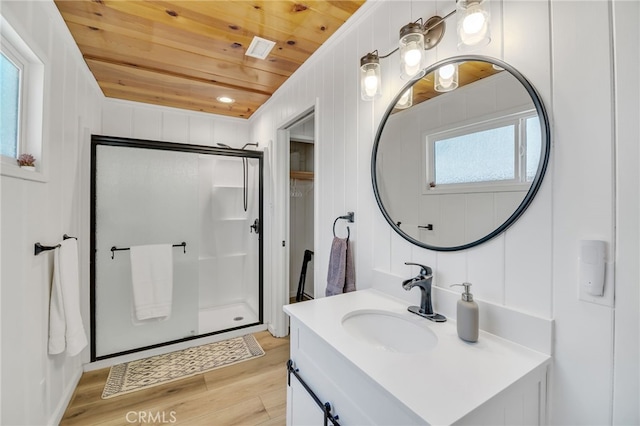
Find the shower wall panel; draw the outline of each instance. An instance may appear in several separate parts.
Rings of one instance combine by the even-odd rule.
[[[259,215],[258,160],[224,157],[200,156],[200,219],[202,234],[200,259],[200,309],[211,309],[238,303],[248,303],[257,313],[258,303],[258,288],[255,283],[258,276],[258,236],[251,231],[250,226]],[[248,172],[247,193],[247,211],[244,210],[244,201],[243,161],[247,161]]]

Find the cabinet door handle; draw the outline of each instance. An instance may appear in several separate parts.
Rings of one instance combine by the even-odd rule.
[[[291,373],[295,376],[299,382],[309,394],[319,407],[323,410],[324,416],[324,425],[327,426],[330,420],[333,426],[340,426],[338,421],[339,415],[331,415],[332,408],[329,402],[322,403],[318,397],[301,377],[299,373],[299,369],[295,368],[293,360],[287,360],[288,380],[288,384],[290,387]]]

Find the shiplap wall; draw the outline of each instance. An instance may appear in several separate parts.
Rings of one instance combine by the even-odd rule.
[[[53,2],[29,1],[2,1],[0,12],[41,59],[45,67],[44,129],[43,133],[44,153],[39,164],[47,170],[45,182],[39,182],[4,176],[0,177],[2,222],[1,341],[1,412],[0,423],[8,425],[26,424],[31,425],[57,424],[82,372],[82,362],[88,359],[88,348],[80,355],[70,358],[63,354],[53,356],[47,355],[49,298],[53,263],[53,251],[34,256],[34,242],[46,245],[58,244],[64,233],[78,237],[80,268],[82,307],[81,313],[86,322],[85,328],[88,334],[89,228],[89,154],[88,133],[100,130],[100,110],[102,94],[84,62]]]
[[[616,170],[616,265],[614,352],[614,380],[613,423],[621,425],[640,424],[640,312],[640,211],[640,173],[638,165],[640,161],[640,151],[638,142],[640,138],[640,80],[638,76],[640,68],[640,26],[640,2],[613,0],[612,5],[614,23],[615,87],[622,89],[615,92]]]
[[[356,19],[349,22],[349,28],[320,50],[251,118],[253,139],[274,139],[278,129],[317,102],[316,123],[319,127],[317,145],[318,218],[319,238],[316,242],[316,284],[319,288],[328,264],[332,219],[349,211],[356,211],[356,223],[351,225],[359,289],[370,287],[375,269],[407,278],[418,272],[404,265],[405,260],[432,265],[438,287],[464,281],[473,282],[476,298],[556,321],[554,364],[549,395],[549,415],[551,424],[610,424],[613,404],[613,308],[577,300],[577,258],[580,239],[602,239],[608,243],[608,259],[614,259],[614,186],[612,115],[612,26],[611,3],[606,1],[576,2],[566,1],[536,1],[494,0],[490,3],[493,35],[491,44],[474,52],[503,59],[524,74],[539,91],[552,117],[553,145],[549,169],[537,197],[516,224],[504,234],[476,248],[454,253],[431,252],[410,245],[390,230],[377,208],[371,189],[370,160],[373,137],[387,104],[402,84],[398,77],[397,54],[382,60],[383,97],[372,103],[359,100],[358,58],[377,48],[382,55],[396,47],[398,29],[409,21],[448,13],[454,6],[450,1],[369,1]],[[441,44],[429,53],[429,63],[459,54],[455,47],[454,19]],[[637,406],[637,387],[635,396],[615,395],[619,407]],[[637,335],[632,342],[637,363]],[[584,88],[597,84],[587,95]],[[585,68],[584,58],[592,58]],[[610,292],[614,282],[606,282]]]
[[[551,254],[549,250],[552,238],[551,215],[551,185],[553,170],[547,175],[540,194],[518,224],[508,233],[478,248],[458,253],[436,253],[411,246],[390,230],[379,211],[372,193],[370,175],[370,159],[374,133],[387,104],[403,83],[397,76],[397,54],[383,61],[383,97],[374,103],[361,101],[359,97],[358,66],[360,55],[377,48],[383,53],[395,48],[398,28],[412,19],[448,12],[452,5],[447,2],[368,2],[367,9],[339,39],[335,40],[308,63],[251,119],[254,138],[273,139],[277,128],[318,101],[317,122],[320,136],[317,145],[320,169],[315,172],[320,184],[319,200],[322,206],[317,219],[321,237],[317,244],[316,265],[320,271],[326,270],[331,237],[331,225],[335,217],[351,210],[356,211],[356,223],[351,225],[359,284],[362,288],[370,285],[373,268],[378,268],[405,276],[417,272],[405,266],[404,261],[420,261],[435,266],[437,282],[443,284],[472,279],[477,286],[477,297],[523,309],[547,317],[551,316]],[[478,53],[502,58],[516,66],[532,81],[546,101],[550,103],[551,80],[549,34],[528,35],[527,30],[542,23],[549,27],[549,5],[542,2],[516,2],[506,3],[493,1],[491,5],[493,20],[493,42]],[[527,37],[527,54],[502,42],[502,28],[513,20],[501,18],[503,14],[513,17],[517,37]],[[448,31],[439,47],[429,52],[431,62],[456,54],[454,31]],[[507,261],[510,252],[521,254]],[[541,52],[539,56],[530,52]]]
[[[2,177],[2,285],[0,294],[2,327],[0,416],[3,424],[33,424],[56,423],[82,367],[78,359],[51,358],[46,355],[46,317],[52,258],[32,255],[34,241],[55,242],[62,233],[78,233],[84,265],[88,265],[89,147],[78,142],[78,128],[88,127],[91,132],[201,144],[224,143],[240,147],[239,139],[271,141],[281,125],[318,102],[316,125],[320,126],[317,154],[321,157],[315,180],[321,179],[318,253],[315,259],[320,283],[326,270],[333,218],[353,209],[357,222],[350,225],[356,253],[357,278],[360,289],[369,286],[375,268],[407,277],[416,272],[403,265],[404,260],[422,261],[434,267],[438,285],[465,279],[475,283],[476,297],[556,320],[556,351],[549,391],[551,424],[609,424],[612,418],[618,424],[640,423],[638,408],[638,170],[638,37],[639,3],[620,0],[586,2],[491,0],[493,43],[476,53],[499,57],[519,69],[540,91],[554,121],[554,147],[549,170],[538,196],[523,217],[504,236],[475,249],[457,253],[435,253],[413,247],[392,233],[377,209],[371,190],[369,166],[373,136],[386,105],[401,84],[397,77],[397,54],[383,61],[384,97],[372,104],[358,100],[358,58],[376,48],[385,53],[395,47],[398,29],[407,22],[452,10],[452,1],[369,2],[341,35],[328,43],[247,123],[182,111],[104,101],[97,89],[52,2],[2,1],[2,14],[46,53],[51,72],[45,119],[45,139],[51,142],[51,179],[45,184]],[[613,149],[615,141],[618,158],[618,223],[620,267],[616,269],[615,346],[613,340],[613,309],[576,300],[578,239],[601,238],[613,245]],[[452,19],[444,41],[430,54],[430,62],[456,54]],[[624,89],[616,92],[616,116],[612,108],[612,44],[616,50],[616,85]],[[82,270],[82,282],[88,282],[88,267]],[[614,139],[611,116],[618,120]],[[615,381],[611,358],[616,357]],[[88,319],[88,303],[82,314]]]
[[[102,130],[103,135],[170,142],[214,146],[218,143],[226,144],[234,148],[240,149],[245,143],[249,142],[249,124],[246,120],[157,106],[134,102],[104,98]]]

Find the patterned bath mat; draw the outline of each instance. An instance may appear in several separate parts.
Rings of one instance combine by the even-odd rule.
[[[208,344],[112,366],[101,399],[106,399],[143,389],[192,376],[212,370],[263,356],[265,353],[253,335],[247,335],[214,343]]]

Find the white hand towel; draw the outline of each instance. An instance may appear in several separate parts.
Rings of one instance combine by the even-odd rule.
[[[172,247],[169,243],[159,245],[131,246],[130,253],[135,316],[137,320],[144,320],[155,318],[167,317],[171,314],[173,279],[173,268]]]
[[[80,312],[80,296],[77,241],[74,237],[61,242],[60,247],[55,249],[53,278],[50,303],[49,342],[49,354],[59,354],[66,350],[68,356],[76,356],[88,344]]]

